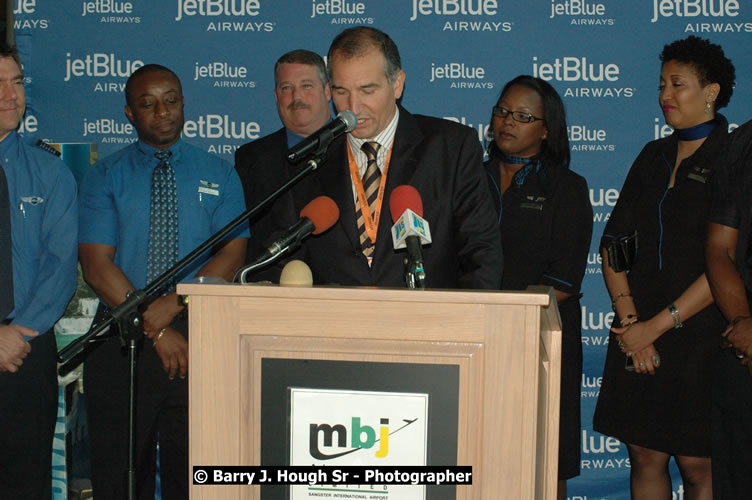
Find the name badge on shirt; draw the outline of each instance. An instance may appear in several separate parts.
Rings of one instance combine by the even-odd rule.
[[[21,201],[24,203],[27,203],[32,205],[36,205],[40,204],[44,202],[44,198],[37,196],[27,196],[25,197],[21,197]]]
[[[712,169],[698,166],[693,166],[691,172],[687,175],[688,179],[694,180],[699,182],[706,183],[709,179],[712,174]]]
[[[526,201],[521,202],[520,206],[521,208],[532,209],[542,211],[543,209],[543,202],[545,202],[546,198],[541,196],[534,196],[528,195],[526,197]]]
[[[215,196],[219,196],[219,189],[218,191],[219,184],[203,180],[200,180],[200,185],[198,188],[198,192]]]

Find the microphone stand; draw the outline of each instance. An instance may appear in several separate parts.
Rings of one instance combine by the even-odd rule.
[[[426,289],[425,281],[426,275],[424,268],[424,262],[422,256],[422,250],[420,240],[415,236],[408,236],[407,239],[414,238],[417,240],[417,244],[406,243],[407,256],[405,260],[405,279],[408,289]]]
[[[417,262],[406,258],[405,280],[408,289],[425,289],[425,272],[422,261]]]
[[[129,358],[129,451],[127,477],[128,485],[128,500],[136,500],[135,469],[135,419],[136,357],[138,344],[143,338],[143,319],[139,309],[148,298],[195,261],[198,257],[217,243],[248,219],[264,208],[308,174],[318,169],[326,160],[327,143],[314,152],[301,170],[255,206],[245,211],[197,247],[141,290],[135,290],[128,293],[125,301],[108,312],[104,320],[90,328],[88,332],[59,351],[57,355],[58,362],[62,364],[57,371],[61,375],[65,375],[74,369],[85,357],[84,351],[89,344],[114,335],[114,333],[100,339],[94,339],[101,335],[115,322],[123,345],[128,346]]]

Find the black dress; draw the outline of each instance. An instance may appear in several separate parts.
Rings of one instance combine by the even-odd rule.
[[[676,157],[678,134],[648,143],[633,164],[604,233],[605,239],[637,230],[639,243],[636,260],[628,276],[630,288],[640,318],[647,320],[674,302],[705,270],[704,248],[712,198],[711,179],[715,162],[722,157],[728,143],[728,126],[724,117],[717,115],[717,126],[693,155],[682,162],[677,170],[674,188],[668,188]],[[629,443],[675,455],[710,456],[711,363],[726,323],[715,305],[711,305],[683,322],[685,327],[668,331],[653,343],[661,358],[661,365],[652,376],[625,371],[625,356],[617,347],[612,334],[609,341],[602,385],[594,417],[594,429]]]
[[[563,332],[559,448],[559,479],[568,479],[579,475],[580,445],[580,390],[582,367],[580,288],[591,240],[593,215],[585,179],[568,169],[523,167],[515,176],[511,186],[501,196],[500,183],[499,160],[493,157],[484,165],[490,178],[491,192],[498,214],[504,254],[504,270],[502,284],[503,290],[521,290],[535,284],[543,284],[573,295],[569,299],[559,304]]]

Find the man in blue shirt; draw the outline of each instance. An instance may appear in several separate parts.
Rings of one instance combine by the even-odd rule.
[[[182,87],[176,74],[162,66],[151,64],[136,70],[127,81],[125,113],[137,132],[139,141],[93,165],[81,188],[79,254],[85,278],[106,305],[113,307],[124,301],[128,292],[142,288],[162,272],[147,274],[155,259],[149,240],[155,236],[149,222],[156,217],[152,191],[158,189],[155,171],[168,163],[174,177],[172,194],[177,196],[177,222],[171,232],[177,231],[176,259],[181,258],[244,211],[243,193],[236,173],[230,164],[182,141],[180,135],[184,123]],[[145,333],[149,340],[140,348],[137,366],[136,463],[136,485],[138,498],[154,498],[156,445],[159,441],[162,498],[188,498],[187,370],[188,366],[187,323],[173,286],[151,302],[143,313]],[[85,364],[93,490],[97,498],[115,499],[126,498],[126,477],[128,442],[128,359],[122,351],[119,339],[114,337],[90,354]],[[212,252],[202,256],[179,280],[195,275],[220,277],[230,281],[244,259],[248,230],[241,227]],[[172,213],[162,224],[175,223]]]
[[[275,86],[274,93],[278,114],[284,126],[275,132],[239,148],[235,155],[235,166],[243,185],[247,206],[253,207],[295,174],[299,167],[286,161],[287,150],[329,122],[331,118],[331,92],[325,64],[321,56],[308,50],[298,49],[282,55],[274,65]],[[290,225],[299,219],[289,191],[250,220],[251,230],[254,237],[249,243],[247,251],[247,262],[251,262],[257,257]],[[279,278],[280,267],[264,269],[250,275],[250,281],[267,279],[275,281]]]
[[[12,288],[5,282],[0,284],[0,293],[12,296],[13,310],[5,317],[0,317],[0,451],[0,498],[49,499],[51,495],[51,469],[52,447],[57,407],[56,348],[53,327],[76,288],[76,245],[78,221],[75,180],[66,165],[53,155],[26,143],[18,136],[16,129],[25,111],[25,97],[21,64],[15,48],[0,46],[0,168],[7,179],[12,241]]]

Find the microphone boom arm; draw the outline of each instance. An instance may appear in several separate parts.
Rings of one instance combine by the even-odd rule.
[[[308,174],[318,169],[326,160],[326,152],[328,148],[328,143],[317,149],[306,163],[304,168],[270,194],[255,206],[246,210],[197,247],[149,284],[142,290],[136,290],[130,293],[124,302],[112,309],[105,319],[97,325],[92,325],[89,331],[62,349],[57,354],[57,361],[62,364],[58,371],[62,376],[68,373],[78,364],[78,358],[73,366],[69,366],[69,362],[82,353],[86,346],[115,322],[122,324],[126,323],[129,327],[137,326],[142,322],[138,309],[147,299],[151,295],[188,266],[199,256],[212,247],[248,219],[264,208]]]

